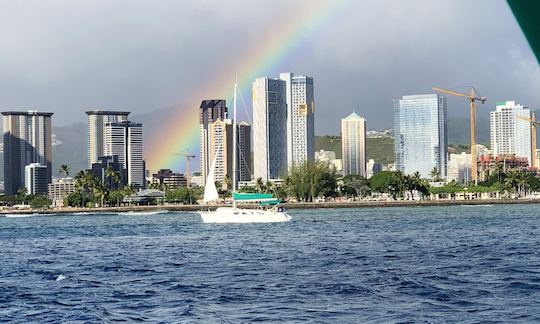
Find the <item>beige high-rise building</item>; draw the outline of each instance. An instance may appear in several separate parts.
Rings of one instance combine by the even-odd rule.
[[[15,111],[3,112],[3,141],[5,193],[12,195],[17,194],[17,191],[25,186],[25,167],[30,164],[37,163],[46,167],[45,177],[46,183],[52,182],[52,150],[51,135],[52,133],[51,120],[52,113],[32,111],[23,112]]]
[[[366,120],[354,112],[342,120],[341,121],[342,143],[342,161],[343,175],[360,175],[366,178]]]
[[[87,141],[88,163],[88,168],[91,168],[93,163],[97,163],[99,157],[104,156],[104,129],[106,124],[109,123],[128,121],[129,112],[117,111],[109,111],[95,110],[93,111],[87,111],[88,130]]]
[[[208,125],[208,132],[209,154],[211,157],[210,166],[215,156],[216,158],[216,165],[214,170],[215,174],[215,181],[222,183],[223,187],[228,189],[225,179],[227,176],[232,182],[233,164],[233,129],[232,120],[228,119],[219,119]]]
[[[205,183],[213,158],[213,156],[210,151],[211,143],[209,132],[209,125],[220,119],[223,120],[227,117],[227,111],[226,100],[222,99],[210,99],[208,100],[203,100],[199,108],[199,116],[200,160],[200,171],[202,175],[203,183]]]

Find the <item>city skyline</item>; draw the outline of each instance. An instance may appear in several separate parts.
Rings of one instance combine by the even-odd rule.
[[[95,8],[62,6],[66,2],[58,1],[48,6],[35,2],[33,6],[20,4],[6,4],[0,14],[4,23],[14,28],[4,28],[0,32],[4,39],[18,39],[12,48],[20,53],[41,53],[39,60],[29,61],[26,57],[14,54],[8,47],[0,62],[5,73],[0,79],[4,109],[26,110],[28,106],[57,113],[56,125],[60,126],[83,120],[80,112],[98,107],[115,110],[131,110],[135,115],[173,106],[178,113],[186,113],[202,98],[217,96],[230,100],[235,72],[252,77],[277,74],[282,71],[307,71],[316,79],[317,105],[320,118],[315,119],[317,134],[338,134],[339,124],[323,123],[336,111],[345,116],[351,103],[362,101],[365,105],[364,115],[370,122],[372,130],[392,126],[383,116],[392,112],[391,99],[410,93],[424,93],[437,83],[451,88],[474,83],[492,102],[518,98],[525,105],[533,107],[540,101],[537,63],[504,1],[477,1],[466,6],[471,10],[463,11],[464,2],[458,1],[398,3],[394,1],[368,2],[339,1],[326,7],[324,1],[288,3],[283,1],[254,3],[241,1],[232,6],[211,2],[218,10],[207,13],[221,24],[219,30],[192,18],[204,8],[202,4],[172,4],[147,7],[132,3],[132,16],[119,19],[116,15],[122,4],[96,4]],[[279,30],[270,27],[275,17],[296,17],[299,27],[287,29],[280,39],[289,50],[276,52],[269,46],[267,56],[251,66],[252,72],[242,74],[239,53],[249,55],[259,50],[260,40],[277,36]],[[108,9],[101,19],[108,33],[90,29],[84,23],[92,12]],[[149,164],[161,165],[165,155],[172,159],[167,166],[172,167],[182,162],[180,157],[151,152]],[[202,38],[220,48],[220,55],[201,50],[197,43]],[[345,30],[367,30],[374,25],[378,27],[370,33],[359,33],[358,42],[349,42]],[[56,21],[63,21],[73,26],[71,33],[59,36]],[[37,12],[41,13],[21,27],[16,18]],[[195,40],[184,25],[197,26],[198,36]],[[126,37],[135,28],[148,31],[134,38]],[[312,6],[329,9],[327,14],[321,14],[319,10],[305,15]],[[394,18],[376,25],[374,18],[382,15]],[[171,151],[185,150],[193,141],[187,140]],[[449,98],[449,106],[465,107],[463,102]],[[171,137],[177,136],[170,125],[161,130]],[[476,28],[475,38],[462,38],[471,28]],[[250,87],[241,89],[249,107]],[[162,134],[148,134],[153,144],[158,142]],[[450,109],[449,116],[462,115],[461,109]],[[438,19],[430,12],[445,12],[445,19]],[[227,84],[219,80],[219,87],[213,87],[216,78],[229,80]],[[403,23],[415,16],[415,24]],[[309,23],[312,17],[318,18],[312,27]],[[486,109],[479,109],[478,113],[487,115]],[[478,17],[472,12],[484,12]],[[395,53],[401,53],[394,59],[390,59]],[[80,40],[79,47],[71,46]],[[300,55],[308,51],[314,55]],[[45,41],[33,41],[37,37]],[[133,56],[124,53],[138,53]]]

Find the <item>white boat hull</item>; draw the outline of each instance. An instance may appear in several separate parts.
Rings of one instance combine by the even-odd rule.
[[[226,207],[221,207],[214,211],[200,211],[199,213],[204,223],[260,223],[283,222],[291,221],[291,217],[284,211],[269,210],[249,209]]]

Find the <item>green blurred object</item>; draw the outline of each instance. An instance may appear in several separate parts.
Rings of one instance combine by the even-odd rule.
[[[514,15],[526,37],[530,46],[535,54],[538,62],[540,62],[540,24],[538,19],[540,15],[540,1],[532,0],[507,0],[508,3]]]

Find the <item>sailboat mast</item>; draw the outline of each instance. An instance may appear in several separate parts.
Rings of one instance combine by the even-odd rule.
[[[233,170],[232,184],[233,190],[232,189],[233,195],[233,207],[236,208],[236,201],[234,198],[234,193],[236,192],[237,180],[236,174],[237,170],[237,132],[236,121],[237,115],[236,117],[237,105],[237,82],[235,82],[234,90],[233,107],[233,123],[232,121],[233,129],[233,160],[232,164]]]

